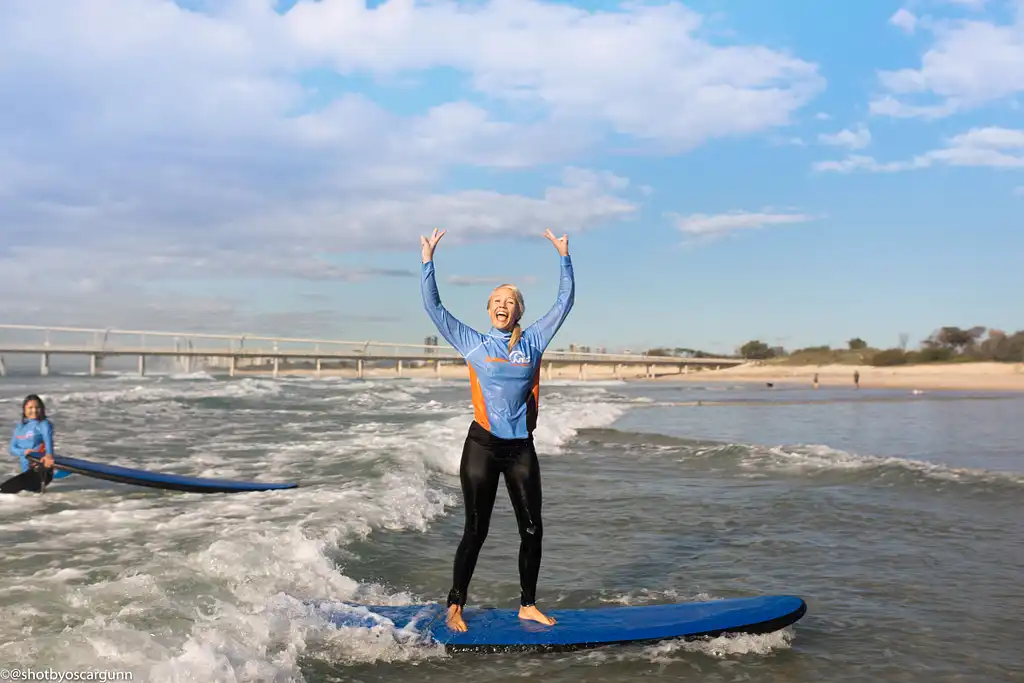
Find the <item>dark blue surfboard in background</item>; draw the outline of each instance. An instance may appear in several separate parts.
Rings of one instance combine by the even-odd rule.
[[[654,605],[552,610],[547,613],[558,621],[552,626],[519,619],[517,609],[478,608],[465,607],[463,614],[468,630],[464,632],[453,631],[446,625],[446,606],[437,603],[403,606],[383,606],[346,603],[324,603],[319,609],[328,621],[339,627],[370,627],[383,624],[396,630],[396,636],[404,635],[415,641],[443,644],[448,650],[508,651],[519,650],[562,651],[618,644],[646,643],[671,639],[691,639],[732,634],[758,634],[774,632],[795,623],[807,612],[806,602],[797,596],[774,595],[756,597]]]
[[[54,456],[54,468],[91,477],[132,485],[187,492],[206,493],[228,493],[291,489],[299,487],[297,483],[274,483],[252,482],[210,478],[204,478],[162,473],[95,462],[78,458],[63,456]]]

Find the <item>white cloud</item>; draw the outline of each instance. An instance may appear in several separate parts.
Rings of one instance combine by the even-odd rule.
[[[701,241],[709,241],[740,230],[758,229],[769,226],[795,224],[816,220],[815,216],[804,213],[780,212],[765,207],[761,212],[734,211],[717,214],[693,214],[685,216],[675,213],[668,214],[673,220],[680,231]]]
[[[871,156],[852,155],[841,161],[825,161],[814,164],[814,169],[818,171],[848,172],[856,170],[875,172],[893,172],[927,168],[937,165],[968,167],[985,167],[1001,169],[1024,168],[1024,131],[994,127],[974,129],[948,139],[944,147],[924,153],[906,161],[880,163]]]
[[[819,142],[826,145],[847,147],[851,149],[861,149],[869,145],[872,138],[869,130],[863,125],[859,125],[856,130],[845,129],[835,134],[819,134]]]
[[[238,333],[295,336],[324,336],[341,339],[355,327],[365,328],[369,323],[392,331],[391,336],[401,335],[402,322],[399,317],[388,313],[366,313],[350,310],[350,302],[317,302],[308,297],[302,310],[254,310],[252,298],[207,293],[200,295],[172,294],[150,288],[128,287],[116,280],[88,288],[68,288],[57,294],[48,290],[4,289],[9,295],[0,300],[0,317],[4,322],[69,327],[88,327],[177,331],[197,333]],[[54,337],[54,343],[83,339],[82,334]],[[12,340],[12,331],[0,329],[0,339]],[[26,340],[39,341],[43,335],[25,332]],[[44,277],[25,284],[45,284]],[[135,337],[127,343],[138,343]]]
[[[917,17],[905,8],[901,8],[889,18],[889,23],[903,30],[907,33],[914,33],[917,23]]]
[[[596,125],[680,149],[699,144],[709,138],[754,132],[788,122],[790,114],[822,90],[824,83],[815,65],[761,46],[735,45],[717,48],[698,37],[702,16],[678,4],[628,5],[623,10],[592,12],[562,4],[547,4],[530,0],[510,0],[479,5],[441,2],[415,6],[393,3],[373,12],[351,2],[301,3],[284,20],[300,50],[341,70],[364,69],[380,73],[450,66],[469,73],[473,87],[486,95],[524,105],[547,107],[557,119]]]
[[[653,6],[631,5],[619,11],[591,12],[563,5],[517,0],[477,4],[444,2],[416,5],[392,1],[372,10],[353,0],[302,1],[281,17],[264,4],[247,0],[221,0],[209,14],[185,11],[158,0],[137,1],[128,12],[118,0],[12,0],[0,9],[1,41],[11,62],[27,66],[12,74],[31,95],[56,95],[65,84],[82,98],[83,112],[60,123],[98,127],[108,133],[159,132],[165,137],[170,121],[180,128],[193,125],[239,138],[267,135],[262,126],[301,106],[307,93],[289,76],[306,68],[330,68],[342,75],[365,74],[388,77],[447,67],[465,73],[472,89],[530,111],[549,113],[553,118],[655,140],[674,147],[693,146],[713,137],[755,132],[787,122],[789,115],[824,88],[815,65],[757,45],[714,46],[698,37],[702,17],[678,4]],[[46,86],[26,87],[41,76]]]
[[[814,170],[821,172],[831,171],[836,172],[849,172],[857,170],[863,170],[875,172],[892,172],[902,170],[906,170],[911,167],[903,162],[880,163],[871,156],[861,155],[851,155],[842,160],[830,160],[813,163]]]
[[[627,181],[613,174],[570,168],[564,172],[561,184],[549,186],[539,198],[476,189],[445,194],[408,190],[365,196],[343,195],[337,199],[311,197],[288,204],[282,198],[270,204],[254,195],[243,195],[235,205],[238,216],[223,216],[216,212],[201,215],[196,228],[177,223],[174,217],[161,224],[169,230],[133,233],[132,227],[147,219],[136,207],[112,207],[102,212],[84,211],[85,219],[92,221],[98,213],[109,217],[112,232],[94,235],[87,243],[68,248],[49,238],[46,245],[9,246],[6,255],[0,250],[0,286],[12,285],[38,272],[37,259],[46,262],[51,281],[83,279],[99,271],[99,278],[142,279],[207,277],[211,275],[278,276],[303,279],[352,281],[374,276],[416,276],[411,271],[356,268],[334,264],[322,258],[322,254],[404,244],[412,255],[418,251],[418,236],[440,226],[450,230],[445,241],[455,244],[508,236],[538,239],[546,228],[576,234],[606,221],[631,217],[638,205],[612,194],[626,187]],[[53,234],[74,235],[84,214],[73,208],[45,205],[34,220],[47,216]]]
[[[815,115],[815,119],[824,121],[831,120],[832,117],[828,114],[824,112],[819,112]]]
[[[23,260],[26,252],[46,258],[46,290],[55,297],[79,283],[127,289],[154,278],[249,276],[344,280],[403,274],[340,266],[323,254],[404,245],[415,255],[419,234],[440,225],[449,229],[448,242],[536,235],[548,227],[573,234],[636,214],[633,198],[651,193],[611,174],[572,167],[577,158],[591,157],[610,136],[630,136],[659,152],[678,152],[715,138],[764,132],[781,125],[825,87],[815,65],[773,48],[705,41],[700,15],[678,4],[628,4],[614,11],[590,12],[561,3],[509,0],[480,3],[390,1],[371,10],[355,0],[303,1],[281,16],[265,0],[215,0],[187,10],[163,0],[8,0],[0,4],[0,91],[17,94],[14,104],[0,108],[0,281],[6,292],[40,271]],[[565,169],[534,194],[490,190],[483,174],[475,188],[452,190],[445,182],[453,168],[516,170]],[[404,113],[398,114],[355,91],[375,78],[378,89],[400,89]],[[461,76],[460,88],[430,89],[432,68]]]
[[[920,67],[881,71],[878,75],[884,92],[873,98],[870,105],[871,113],[891,117],[937,119],[1007,99],[1024,91],[1024,3],[1016,2],[1013,9],[1014,17],[1009,23],[1002,24],[994,20],[940,20],[927,18],[917,23],[931,32],[934,42],[922,56]],[[975,5],[980,7],[981,3],[959,3]]]

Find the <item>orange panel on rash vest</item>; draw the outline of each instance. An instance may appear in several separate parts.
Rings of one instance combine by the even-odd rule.
[[[495,436],[507,439],[526,439],[536,427],[539,402],[540,359],[570,311],[574,301],[574,277],[570,256],[560,257],[560,276],[558,292],[554,305],[543,317],[524,329],[518,342],[510,351],[507,347],[512,334],[491,327],[486,334],[474,330],[451,315],[442,305],[437,288],[433,261],[421,265],[421,287],[425,309],[440,333],[468,363],[475,421]]]

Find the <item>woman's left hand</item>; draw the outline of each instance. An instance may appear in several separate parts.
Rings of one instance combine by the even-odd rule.
[[[566,233],[560,238],[556,238],[550,229],[547,229],[544,236],[551,241],[558,251],[561,256],[568,256],[568,238]]]
[[[47,468],[53,468],[54,464],[53,456],[50,454],[46,454],[40,461],[43,466]]]

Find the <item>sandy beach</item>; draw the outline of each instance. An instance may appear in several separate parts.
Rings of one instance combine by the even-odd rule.
[[[1008,363],[972,362],[966,363],[910,365],[890,367],[878,367],[863,365],[792,366],[768,364],[751,364],[715,371],[704,371],[687,375],[665,375],[656,379],[701,382],[771,382],[777,385],[791,385],[813,386],[814,375],[818,375],[819,387],[854,387],[854,373],[858,371],[860,388],[898,388],[926,390],[959,390],[1024,391],[1024,363]]]
[[[721,370],[692,370],[688,373],[680,373],[674,368],[655,368],[655,377],[646,378],[644,366],[623,366],[620,372],[621,379],[628,381],[668,381],[701,383],[714,382],[752,383],[771,382],[777,385],[813,385],[813,378],[817,373],[820,387],[854,387],[854,372],[860,372],[860,388],[898,388],[926,390],[967,390],[1024,391],[1024,363],[967,363],[915,365],[888,367],[877,367],[862,365],[791,366],[753,363]],[[616,380],[614,366],[588,365],[582,378],[578,364],[553,366],[543,379],[605,381]],[[433,367],[403,367],[401,377],[414,378],[469,379],[466,366],[442,365],[439,372]],[[365,368],[363,378],[397,377],[395,368]],[[323,368],[322,376],[356,377],[355,369]],[[312,376],[316,371],[306,368],[281,368],[279,375]],[[269,374],[269,369],[239,370],[239,374]]]

